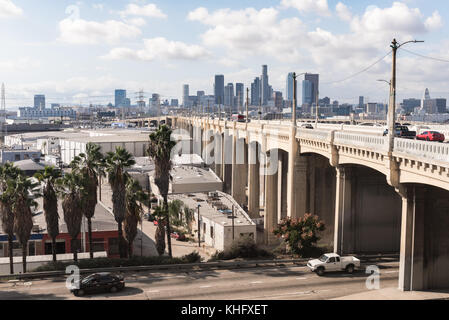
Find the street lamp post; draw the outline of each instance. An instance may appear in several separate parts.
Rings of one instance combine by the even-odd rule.
[[[249,118],[249,110],[248,112],[249,104],[249,88],[247,88],[246,103],[246,123],[250,122],[249,121],[248,116]]]
[[[308,73],[301,73],[297,75],[296,75],[295,71],[292,76],[293,80],[293,93],[292,112],[292,126],[296,127],[297,124],[296,119],[296,113],[297,95],[297,82],[296,78],[299,76],[307,74]]]
[[[397,50],[402,46],[408,43],[412,43],[425,42],[423,41],[419,41],[415,40],[407,41],[401,44],[399,44],[394,38],[391,45],[392,51],[392,75],[390,89],[390,101],[388,111],[388,120],[387,118],[388,126],[388,130],[389,152],[393,152],[395,131],[394,132],[395,122],[395,114],[396,92],[396,64]]]
[[[200,237],[200,209],[201,205],[199,203],[198,205],[198,247],[200,247],[201,238]]]

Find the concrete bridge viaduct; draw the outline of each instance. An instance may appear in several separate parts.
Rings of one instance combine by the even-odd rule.
[[[196,118],[172,117],[171,121],[174,128],[186,130],[193,139],[190,145],[195,153],[201,154],[223,180],[225,188],[239,203],[248,205],[249,214],[254,218],[258,218],[262,202],[264,207],[264,241],[268,243],[276,241],[271,232],[282,217],[300,217],[307,213],[316,214],[325,221],[327,229],[322,236],[322,242],[338,253],[400,253],[400,265],[399,286],[402,290],[416,290],[449,288],[449,145],[445,144],[395,138],[393,150],[389,150],[387,137],[365,133],[337,130],[300,129],[295,126],[253,122],[243,123]]]

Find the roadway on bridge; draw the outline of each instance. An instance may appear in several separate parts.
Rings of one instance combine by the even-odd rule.
[[[69,293],[65,286],[65,280],[61,278],[14,283],[8,282],[0,284],[0,299],[48,299],[55,300],[64,299],[77,300],[81,299],[92,300],[115,299],[138,300],[170,299],[181,300],[193,300],[197,299],[208,300],[222,299],[227,300],[271,300],[284,299],[288,300],[299,299],[333,299],[367,292],[366,281],[369,275],[364,272],[366,266],[350,275],[343,272],[326,274],[320,277],[303,266],[267,267],[221,270],[196,271],[172,273],[153,273],[145,272],[125,274],[126,286],[125,290],[114,294],[106,293],[95,294],[83,297],[75,297]],[[397,288],[398,278],[398,262],[385,262],[376,264],[380,267],[380,289]]]

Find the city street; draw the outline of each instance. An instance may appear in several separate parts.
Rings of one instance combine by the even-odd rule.
[[[320,277],[303,266],[290,266],[286,267],[251,268],[243,269],[198,271],[170,273],[164,272],[153,273],[147,272],[125,274],[126,286],[124,290],[115,294],[107,293],[94,294],[81,297],[76,297],[69,293],[62,278],[13,283],[9,282],[0,283],[0,299],[67,299],[74,300],[85,299],[89,300],[104,299],[115,299],[150,300],[159,299],[192,300],[198,299],[207,300],[225,299],[223,300],[236,300],[315,299],[329,299],[340,298],[369,291],[365,285],[368,275],[362,270],[358,270],[351,275],[344,273],[330,273]],[[381,271],[380,278],[380,289],[397,288],[398,278],[398,263],[380,263],[379,267]]]

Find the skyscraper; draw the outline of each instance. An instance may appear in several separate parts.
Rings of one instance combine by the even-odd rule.
[[[260,96],[260,91],[261,87],[260,78],[258,77],[257,76],[251,85],[251,105],[256,106],[260,105],[259,104]]]
[[[236,83],[235,94],[237,100],[235,106],[239,109],[237,110],[241,110],[244,105],[244,95],[245,97],[244,90],[244,84],[242,83]]]
[[[228,83],[225,88],[224,93],[224,105],[227,106],[233,106],[234,98],[234,87],[233,83]]]
[[[46,105],[45,99],[45,95],[35,95],[34,98],[34,108],[41,110],[45,109]]]
[[[115,92],[115,107],[118,108],[125,106],[126,102],[126,90],[120,89],[116,89]]]
[[[183,87],[183,106],[186,107],[190,107],[189,94],[189,86],[188,84],[184,84]]]
[[[286,100],[292,102],[294,97],[293,98],[294,84],[293,73],[289,73],[287,76],[286,87]]]
[[[319,90],[319,74],[305,74],[305,80],[307,80],[311,82],[312,84],[312,104],[317,102],[317,97]]]
[[[364,98],[363,96],[359,96],[359,107],[360,109],[364,108]]]
[[[267,105],[267,103],[270,97],[269,87],[268,80],[267,65],[262,65],[262,74],[260,79],[261,81],[261,91],[262,105]]]
[[[307,80],[303,80],[302,85],[302,105],[307,104],[311,105],[313,102],[313,84],[311,81]]]
[[[214,90],[215,100],[215,104],[223,104],[224,102],[224,76],[222,75],[215,75]]]

